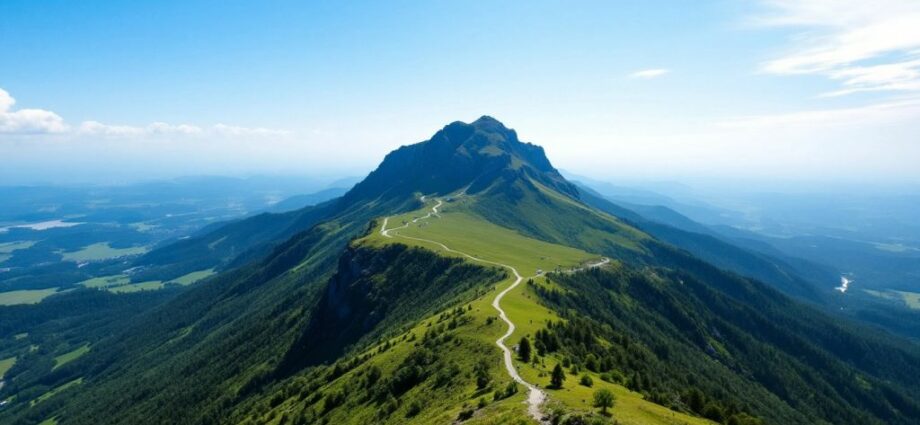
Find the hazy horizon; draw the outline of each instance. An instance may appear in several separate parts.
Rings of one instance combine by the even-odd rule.
[[[4,159],[0,185],[43,181],[110,183],[206,174],[229,175],[277,174],[364,175],[396,147],[424,140],[446,124],[491,115],[517,130],[522,140],[543,146],[556,167],[603,180],[722,180],[892,184],[920,184],[920,144],[916,139],[920,125],[920,7],[916,2],[888,0],[882,3],[766,0],[745,2],[723,0],[690,4],[666,2],[593,3],[577,8],[551,2],[485,5],[392,3],[388,4],[319,5],[282,2],[271,8],[221,4],[170,2],[155,5],[63,4],[13,1],[0,4],[0,152]]]

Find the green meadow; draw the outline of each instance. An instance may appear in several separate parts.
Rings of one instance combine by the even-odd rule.
[[[9,254],[17,250],[25,249],[29,248],[34,245],[37,241],[16,241],[12,242],[0,243],[0,254]]]
[[[127,275],[112,275],[110,276],[104,276],[94,278],[78,283],[88,288],[106,288],[126,285],[130,284],[130,280]]]
[[[162,289],[165,285],[160,281],[151,281],[136,283],[131,283],[130,278],[126,275],[112,275],[108,276],[104,276],[91,279],[79,283],[88,288],[104,289],[110,292],[117,293],[127,293],[148,290],[155,290]]]
[[[920,309],[920,293],[904,291],[888,290],[871,290],[865,289],[864,292],[873,296],[884,299],[897,302],[903,302],[905,306],[911,309]]]
[[[165,284],[160,281],[146,281],[148,282],[143,282],[107,288],[108,291],[115,293],[127,293],[143,291],[154,290],[158,290],[164,288]]]
[[[12,242],[0,243],[0,264],[12,257],[12,253],[17,250],[25,249],[29,248],[34,245],[37,241],[18,241]]]
[[[80,282],[79,284],[88,288],[104,289],[114,293],[126,293],[150,290],[156,290],[164,288],[166,284],[176,284],[185,286],[193,284],[217,273],[213,268],[192,272],[167,282],[157,281],[149,281],[137,283],[131,283],[130,279],[127,275],[121,274],[97,277]]]
[[[110,246],[108,242],[101,242],[89,245],[77,251],[67,252],[62,253],[63,259],[66,261],[80,262],[101,260],[125,256],[142,254],[148,252],[148,248],[144,247],[114,248]]]
[[[63,384],[48,391],[43,394],[29,403],[33,406],[46,400],[61,392],[78,385],[82,384],[83,378],[81,377]]]
[[[20,290],[0,292],[0,305],[36,304],[40,302],[45,298],[56,293],[58,288],[50,288],[34,290]]]
[[[17,358],[14,356],[4,359],[0,359],[0,379],[2,379],[5,374],[16,362]]]
[[[217,272],[212,268],[209,269],[201,270],[189,273],[178,278],[172,280],[166,283],[174,283],[179,284],[185,286],[190,285],[215,274]]]
[[[51,369],[54,370],[76,359],[89,352],[90,348],[88,344],[79,347],[69,352],[59,355],[54,358],[54,367]]]

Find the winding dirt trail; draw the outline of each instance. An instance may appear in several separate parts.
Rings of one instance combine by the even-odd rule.
[[[510,320],[500,304],[503,297],[518,286],[523,280],[517,269],[509,265],[482,259],[463,252],[452,249],[440,242],[432,240],[397,234],[398,237],[434,244],[449,252],[457,254],[477,262],[494,265],[506,268],[512,272],[515,277],[515,281],[496,295],[491,305],[499,312],[499,316],[508,326],[506,333],[496,340],[496,344],[503,352],[504,364],[509,375],[513,380],[528,388],[528,412],[538,423],[545,424],[541,410],[541,406],[546,398],[546,393],[534,385],[524,380],[520,375],[514,365],[512,351],[505,343],[506,339],[512,335],[516,328],[514,323]],[[410,221],[399,227],[387,229],[388,217],[383,222],[380,232],[383,237],[392,238],[391,231],[407,228]],[[437,203],[427,215],[412,220],[411,223],[430,218],[438,213],[437,209],[443,204],[438,199]]]
[[[385,237],[392,238],[389,232],[406,228],[412,223],[427,219],[434,215],[436,216],[438,213],[438,208],[443,204],[441,200],[437,200],[437,204],[433,207],[429,213],[424,216],[415,218],[409,222],[404,223],[402,226],[397,227],[388,229],[386,228],[388,223],[389,217],[385,217],[383,223],[381,227],[380,234]],[[400,235],[401,237],[408,238],[408,237]]]

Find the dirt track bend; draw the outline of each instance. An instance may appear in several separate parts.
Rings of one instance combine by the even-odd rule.
[[[523,280],[517,269],[509,265],[482,259],[463,252],[452,249],[440,242],[432,240],[402,235],[396,234],[396,236],[407,239],[425,242],[437,245],[446,251],[460,255],[477,262],[499,266],[509,269],[515,277],[515,281],[496,296],[492,303],[493,308],[497,310],[501,319],[508,325],[508,330],[496,341],[496,345],[503,351],[504,364],[509,375],[515,381],[528,388],[528,396],[527,401],[529,414],[540,423],[544,423],[540,407],[546,398],[546,394],[536,386],[524,380],[514,366],[512,350],[505,345],[505,340],[512,335],[515,329],[515,324],[510,320],[500,304],[502,298],[509,292],[518,286]],[[420,220],[427,219],[436,214],[442,203],[439,199],[437,203],[427,215],[416,218],[399,227],[387,229],[389,217],[384,219],[380,232],[383,237],[394,238],[389,232],[409,227],[409,223],[414,223]]]

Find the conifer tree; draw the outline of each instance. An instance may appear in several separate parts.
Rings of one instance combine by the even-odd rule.
[[[529,341],[526,337],[522,337],[518,347],[518,354],[520,359],[524,362],[529,362],[531,357],[531,346]]]
[[[561,366],[557,363],[553,370],[551,374],[551,387],[559,389],[562,388],[563,383],[565,379],[565,374]]]

